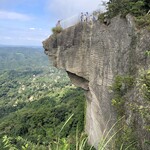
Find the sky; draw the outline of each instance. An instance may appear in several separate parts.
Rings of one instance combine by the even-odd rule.
[[[0,45],[14,45],[35,46],[42,46],[42,41],[47,38],[51,35],[51,30],[56,24],[58,20],[66,20],[67,18],[71,18],[72,16],[80,14],[82,12],[86,12],[86,11],[90,12],[99,8],[101,8],[102,0],[0,0]]]

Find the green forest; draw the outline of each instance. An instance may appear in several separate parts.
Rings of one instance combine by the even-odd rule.
[[[17,150],[26,149],[46,150],[50,147],[54,149],[58,146],[57,139],[59,136],[60,144],[61,145],[69,146],[65,142],[70,143],[69,149],[75,149],[75,139],[78,129],[78,133],[82,133],[84,126],[84,120],[85,98],[82,90],[72,85],[69,79],[66,74],[63,70],[58,70],[53,67],[51,63],[43,52],[43,48],[15,47],[0,47],[0,68],[0,150],[17,149]],[[81,136],[85,138],[85,134]],[[67,119],[69,121],[66,123]]]

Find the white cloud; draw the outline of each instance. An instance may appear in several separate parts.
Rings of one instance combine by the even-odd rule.
[[[32,27],[30,28],[28,29],[30,30],[37,30],[33,27]]]
[[[29,30],[36,31],[34,30],[38,31],[42,31],[42,28],[40,28],[30,27]]]
[[[5,11],[0,10],[0,19],[3,19],[14,20],[27,21],[31,19],[31,17],[27,16],[27,15],[15,12]]]
[[[58,16],[61,20],[63,17],[63,19],[79,13],[82,12],[86,12],[86,11],[90,12],[94,10],[99,9],[99,8],[104,9],[101,4],[102,4],[102,1],[109,1],[107,0],[93,0],[95,1],[91,0],[48,0],[48,5],[50,12],[54,13],[54,15],[55,13],[57,18]]]

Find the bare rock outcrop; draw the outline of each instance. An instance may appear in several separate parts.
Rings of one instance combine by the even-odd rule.
[[[75,85],[80,87],[84,89],[85,91],[87,101],[86,120],[86,125],[85,129],[89,137],[89,143],[97,147],[100,140],[103,135],[103,132],[110,129],[112,125],[116,122],[117,114],[115,109],[112,105],[111,101],[113,97],[113,93],[110,87],[114,82],[115,77],[118,75],[122,76],[127,75],[132,75],[136,79],[139,75],[139,70],[144,69],[149,69],[149,59],[145,56],[145,52],[150,49],[150,34],[145,30],[138,30],[135,26],[133,19],[129,14],[126,18],[121,18],[118,16],[112,19],[110,24],[108,26],[104,24],[97,22],[93,24],[80,23],[67,29],[56,35],[52,35],[47,39],[43,43],[44,48],[46,53],[50,58],[53,62],[54,66],[58,68],[62,68],[66,70],[71,80]],[[144,146],[144,139],[150,138],[150,135],[144,129],[144,124],[142,119],[137,115],[132,113],[127,107],[124,114],[126,115],[125,119],[128,125],[130,125],[131,120],[134,120],[137,128],[137,132],[136,132],[139,142],[139,149],[145,150],[148,148]],[[128,91],[125,96],[129,103],[133,101],[138,104],[142,105],[142,99],[138,93],[138,91],[135,87]]]

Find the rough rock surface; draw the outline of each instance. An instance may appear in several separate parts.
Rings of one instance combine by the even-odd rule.
[[[118,17],[112,19],[110,25],[106,26],[105,24],[99,23],[99,21],[93,24],[80,23],[65,30],[59,34],[51,36],[43,42],[44,49],[46,54],[52,59],[54,66],[58,68],[62,68],[66,70],[72,82],[76,85],[84,89],[86,94],[87,103],[86,118],[86,125],[85,129],[89,137],[89,143],[97,147],[100,140],[105,130],[109,130],[112,125],[116,120],[116,115],[115,110],[111,104],[111,100],[113,96],[113,94],[110,87],[114,81],[115,75],[131,75],[138,76],[138,71],[143,68],[148,69],[149,65],[149,61],[145,56],[145,52],[150,49],[150,34],[145,30],[139,30],[135,28],[135,25],[132,17],[128,15],[125,19]],[[137,137],[139,137],[139,149],[146,149],[148,148],[143,146],[144,139],[140,137],[149,138],[150,136],[143,130],[142,121],[136,115],[137,119],[135,119],[137,127]],[[136,93],[137,92],[136,87],[127,94],[129,101],[135,101],[139,98]],[[127,108],[126,113],[127,115],[126,120],[129,124],[133,115]]]

